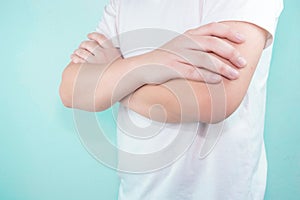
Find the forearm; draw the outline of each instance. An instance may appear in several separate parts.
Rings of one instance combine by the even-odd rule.
[[[60,96],[65,106],[75,108],[91,111],[101,111],[107,109],[116,102],[120,100],[140,87],[144,84],[141,73],[140,75],[141,70],[137,69],[138,63],[143,61],[139,56],[127,59],[118,59],[110,65],[106,64],[80,64],[70,63],[64,71],[60,88]]]
[[[240,78],[236,80],[229,80],[223,77],[223,82],[218,84],[208,84],[180,79],[172,80],[162,85],[156,86],[144,86],[136,91],[128,98],[121,102],[126,106],[144,116],[156,121],[164,121],[172,123],[187,122],[195,122],[216,123],[225,119],[233,113],[238,108],[246,93],[264,47],[267,35],[265,31],[257,26],[241,22],[226,22],[229,24],[237,28],[240,32],[245,34],[248,40],[244,44],[236,45],[237,49],[243,54],[248,62],[247,67],[239,70],[240,74]],[[230,65],[233,64],[220,57],[217,57]]]
[[[188,122],[219,122],[226,114],[226,110],[224,89],[222,84],[206,84],[198,82],[181,79],[176,79],[167,82],[161,85],[146,85],[142,87],[123,100],[122,104],[134,111],[146,117],[156,121],[172,123]]]
[[[232,113],[237,106],[241,101],[246,91],[259,58],[265,41],[264,31],[253,25],[242,23],[228,22],[231,26],[235,27],[242,33],[249,36],[249,41],[244,43],[237,42],[234,32],[226,26],[215,24],[204,26],[186,33],[181,37],[179,36],[164,45],[161,49],[175,49],[178,54],[188,56],[193,63],[187,63],[186,59],[169,52],[159,49],[149,53],[127,59],[119,59],[110,66],[99,64],[88,64],[80,65],[72,63],[67,67],[63,74],[63,78],[60,90],[60,94],[64,104],[69,107],[92,111],[101,111],[107,109],[116,102],[129,95],[133,97],[130,102],[124,104],[143,115],[158,121],[179,122],[183,121],[192,122],[196,121],[211,122],[216,122]],[[190,43],[186,36],[191,37],[197,37],[195,36],[203,34],[199,40],[206,43],[206,48],[213,53],[203,52],[196,49],[192,50],[187,47],[195,42]],[[239,75],[239,74],[233,67],[245,65],[238,62],[244,59],[240,55],[246,53],[248,56],[250,67],[240,71],[240,75],[244,77],[234,81]],[[206,85],[198,81],[217,83],[214,72],[225,77],[225,89],[222,84],[210,84]],[[212,45],[207,41],[213,41],[206,38],[206,34],[220,35],[221,39],[214,39]],[[165,110],[157,108],[153,110],[154,119],[148,109],[155,105],[161,105]],[[156,114],[163,111],[167,112],[166,118]],[[171,92],[167,90],[165,86],[169,87],[178,92]],[[195,66],[206,66],[205,69],[196,69]],[[141,87],[146,84],[157,84],[156,86],[150,85]],[[218,46],[219,48],[210,48],[210,46]],[[231,97],[227,104],[227,96]],[[194,80],[199,82],[189,81],[185,80]],[[208,31],[212,29],[212,34]],[[233,81],[229,83],[229,78]],[[210,86],[209,90],[206,86]],[[218,31],[220,27],[220,34]],[[229,93],[233,95],[226,95]]]
[[[161,84],[166,82],[169,80],[178,78],[195,79],[202,78],[202,76],[195,72],[194,67],[182,64],[178,66],[170,63],[175,63],[174,58],[178,57],[165,51],[156,50],[145,54],[124,59],[119,59],[111,64],[91,64],[87,63],[83,64],[76,64],[72,63],[64,70],[60,92],[61,98],[65,106],[90,111],[102,111],[112,106],[114,103],[119,101],[136,90],[140,87],[146,84]]]

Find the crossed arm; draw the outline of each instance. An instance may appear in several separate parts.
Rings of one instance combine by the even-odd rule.
[[[122,101],[122,104],[128,107],[134,111],[148,118],[158,121],[164,121],[173,123],[184,122],[190,122],[199,121],[209,123],[216,123],[225,119],[233,113],[237,109],[244,97],[252,78],[264,47],[266,41],[267,35],[266,31],[252,24],[241,22],[222,22],[229,25],[246,36],[246,42],[241,44],[233,44],[244,56],[248,63],[247,67],[240,69],[240,77],[235,80],[229,80],[224,77],[222,82],[218,84],[207,84],[202,82],[192,81],[181,79],[172,80],[160,85],[146,85],[137,90]],[[218,58],[231,65],[229,62],[220,57]]]
[[[80,65],[72,63],[68,66],[64,73],[60,91],[63,102],[68,107],[78,108],[93,111],[99,111],[103,109],[93,110],[87,108],[93,102],[87,102],[83,99],[94,99],[93,89],[100,94],[103,108],[106,108],[112,105],[114,101],[119,101],[124,105],[144,116],[153,120],[173,123],[184,122],[192,122],[199,121],[209,123],[216,123],[225,119],[236,110],[245,95],[265,44],[267,35],[266,31],[252,24],[241,22],[221,22],[228,25],[246,36],[246,42],[239,44],[233,43],[226,39],[221,39],[236,47],[248,62],[247,67],[239,69],[240,75],[238,79],[233,79],[223,78],[222,82],[215,84],[208,84],[195,80],[178,78],[169,80],[161,84],[144,84],[143,80],[139,78],[139,70],[125,81],[126,89],[121,86],[117,95],[112,102],[112,93],[103,94],[103,87],[107,87],[112,88],[105,91],[112,91],[117,86],[113,82],[118,79],[111,79],[112,76],[119,76],[120,82],[122,77],[122,69],[119,65],[131,65],[130,59],[116,62],[106,70],[104,65],[90,65],[86,68],[88,79],[91,80],[97,78],[93,75],[99,74],[99,70],[106,71],[105,75],[96,88],[90,86],[85,82],[78,86],[85,92],[79,93],[78,100],[78,105],[71,104],[74,99],[74,85]],[[237,68],[232,63],[212,52],[211,55],[223,61],[233,68]],[[86,90],[90,90],[90,97],[82,94],[87,94]],[[127,90],[127,93],[122,92]],[[107,105],[103,106],[106,102]]]

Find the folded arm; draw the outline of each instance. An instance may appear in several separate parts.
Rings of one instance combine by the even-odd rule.
[[[244,67],[246,62],[239,51],[227,42],[224,41],[220,38],[226,38],[234,44],[240,44],[244,42],[240,33],[226,25],[218,23],[213,23],[195,29],[189,30],[185,33],[171,40],[161,47],[151,52],[130,58],[122,59],[118,49],[102,35],[98,33],[89,34],[89,40],[82,43],[79,49],[75,51],[72,57],[73,62],[68,65],[64,71],[60,88],[60,96],[65,106],[90,111],[103,111],[144,85],[149,84],[161,84],[171,80],[180,78],[197,81],[203,81],[213,83],[221,82],[221,75],[231,80],[237,79],[239,75],[238,70],[212,55],[219,55],[239,67]],[[148,104],[141,107],[131,107],[136,110],[146,109]],[[138,100],[147,99],[149,94],[145,94],[146,95]],[[160,99],[153,99],[153,103],[159,102]],[[140,90],[136,94],[144,95]]]
[[[225,119],[233,113],[238,107],[242,101],[245,95],[262,53],[267,37],[267,31],[250,23],[228,21],[223,23],[228,25],[246,36],[246,42],[241,44],[233,44],[243,55],[246,59],[248,63],[247,67],[240,69],[240,75],[239,79],[233,80],[223,79],[222,83],[216,84],[206,84],[202,82],[198,82],[181,79],[172,80],[160,85],[146,85],[140,88],[133,93],[122,100],[122,104],[128,107],[134,111],[146,117],[157,121],[174,123],[183,122],[192,122],[199,121],[207,123],[216,123]],[[222,58],[212,54],[230,65],[234,67],[232,64]]]

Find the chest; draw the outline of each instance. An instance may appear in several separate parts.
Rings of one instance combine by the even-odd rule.
[[[121,3],[119,10],[118,28],[119,33],[130,31],[143,28],[152,28],[165,29],[175,31],[181,33],[191,28],[194,28],[201,25],[202,12],[203,2],[205,0],[123,0],[125,1],[120,1]]]
[[[189,29],[198,27],[201,25],[203,2],[205,0],[125,0],[121,0],[118,14],[117,27],[119,35],[120,48],[124,56],[127,57],[145,53],[160,46],[166,42]]]

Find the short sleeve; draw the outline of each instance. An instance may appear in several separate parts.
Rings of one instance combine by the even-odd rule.
[[[109,39],[112,39],[112,41],[115,46],[115,47],[119,47],[118,34],[118,27],[117,29],[118,23],[119,3],[119,1],[117,0],[110,0],[109,4],[106,5],[104,10],[102,18],[98,24],[97,29],[96,27],[96,32],[98,32],[104,35]]]
[[[254,24],[264,29],[269,33],[265,48],[271,45],[274,37],[278,20],[279,17],[283,8],[283,0],[204,0],[203,9],[202,23],[207,24],[212,22],[229,21],[242,21]]]

